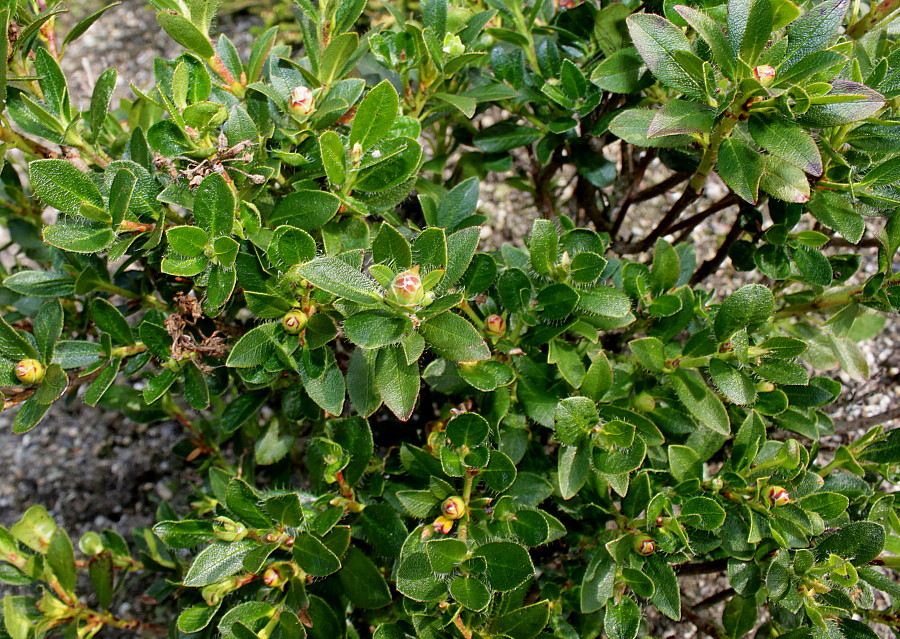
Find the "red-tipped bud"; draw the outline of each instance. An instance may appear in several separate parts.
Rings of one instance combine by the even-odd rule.
[[[402,306],[417,306],[424,300],[425,293],[419,273],[419,267],[417,265],[411,269],[398,274],[392,283],[390,289],[391,296],[396,303]]]
[[[645,533],[640,535],[636,536],[633,542],[633,549],[639,554],[643,556],[648,556],[653,554],[656,548],[654,539]]]
[[[267,587],[281,589],[287,582],[289,578],[286,570],[281,566],[272,565],[267,568],[263,576],[263,581]]]
[[[763,87],[767,87],[771,85],[775,78],[776,74],[775,68],[769,65],[759,65],[753,69],[753,74]]]
[[[315,101],[314,95],[310,89],[304,86],[297,86],[292,91],[289,98],[289,109],[291,113],[297,116],[306,116],[313,110]]]
[[[432,524],[432,528],[433,528],[435,532],[439,532],[444,534],[448,534],[452,530],[454,523],[454,521],[445,517],[441,516],[436,518]]]
[[[14,371],[18,380],[27,385],[34,385],[40,383],[43,379],[46,371],[44,366],[40,361],[33,359],[25,359],[16,364]]]
[[[304,313],[297,308],[286,313],[282,319],[282,326],[284,331],[289,334],[295,335],[300,333],[306,326],[308,319],[305,313]]]
[[[485,328],[488,334],[494,336],[504,336],[506,329],[506,322],[504,318],[496,314],[490,314],[485,321]]]
[[[462,498],[457,496],[447,497],[442,504],[441,509],[444,517],[451,520],[456,520],[461,518],[466,514],[467,510],[466,504]]]
[[[768,488],[767,495],[768,499],[771,505],[778,507],[788,504],[791,500],[788,491],[782,487],[778,486],[771,486]]]

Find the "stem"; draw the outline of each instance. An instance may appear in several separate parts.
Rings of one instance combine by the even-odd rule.
[[[729,136],[739,121],[733,114],[726,113],[715,129],[698,167],[681,197],[666,214],[654,231],[639,245],[639,251],[647,250],[654,244],[657,239],[667,234],[671,225],[689,205],[699,198],[706,181],[716,164],[719,150],[723,141]]]
[[[675,173],[664,180],[639,192],[633,196],[632,203],[638,203],[649,200],[664,194],[676,186],[690,179],[692,174],[686,173]]]
[[[727,559],[718,559],[704,562],[682,564],[674,567],[675,571],[678,576],[706,574],[719,573],[727,570]]]
[[[677,244],[681,241],[685,240],[692,230],[705,220],[721,210],[725,209],[738,202],[738,197],[731,192],[704,210],[672,226],[669,232],[671,235],[683,230],[683,232],[673,244]]]
[[[900,8],[900,0],[884,0],[880,3],[872,7],[864,18],[851,25],[847,31],[847,36],[854,40],[858,40],[890,17],[892,13]]]
[[[464,542],[467,538],[467,532],[471,517],[469,505],[474,485],[474,480],[477,474],[467,471],[465,478],[462,496],[466,508],[465,513],[458,530],[458,538]]]
[[[692,284],[699,283],[714,273],[724,261],[728,255],[731,245],[735,242],[742,232],[740,212],[738,216],[719,249],[713,258],[704,262],[691,279]]]

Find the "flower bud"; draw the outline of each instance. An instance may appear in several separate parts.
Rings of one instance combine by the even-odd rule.
[[[485,327],[488,334],[495,336],[502,336],[505,334],[506,326],[506,322],[504,318],[496,314],[492,314],[487,317],[485,321]]]
[[[398,304],[402,306],[416,306],[424,300],[425,293],[419,273],[419,267],[416,266],[411,269],[398,274],[392,283],[390,289],[390,293],[393,300]]]
[[[265,570],[263,577],[263,581],[267,587],[281,589],[288,581],[290,576],[284,566],[272,565]]]
[[[633,403],[634,408],[641,412],[647,413],[655,410],[656,404],[654,397],[646,392],[642,392],[634,398]]]
[[[439,532],[444,534],[448,534],[452,529],[454,524],[453,520],[452,520],[442,516],[436,518],[432,524],[432,528],[433,528],[435,532]]]
[[[759,65],[753,69],[753,74],[763,87],[767,87],[771,85],[775,78],[776,74],[775,68],[769,65]]]
[[[363,153],[363,148],[360,142],[356,142],[351,149],[350,154],[350,158],[352,166],[358,166],[361,161]]]
[[[465,502],[461,497],[453,496],[444,500],[441,507],[442,512],[445,517],[451,520],[456,520],[461,518],[466,514],[467,510]]]
[[[643,556],[648,556],[653,554],[656,550],[655,541],[648,535],[642,534],[636,536],[633,542],[633,549],[639,554]]]
[[[291,93],[289,99],[289,110],[294,115],[302,117],[307,115],[313,110],[315,100],[312,91],[308,88],[302,85],[294,88]]]
[[[19,362],[15,367],[14,371],[18,380],[27,385],[34,385],[39,383],[43,380],[45,373],[45,367],[41,362],[35,359],[26,359]]]
[[[61,600],[46,590],[43,596],[37,603],[38,610],[48,619],[56,620],[71,617],[74,611]]]
[[[241,540],[247,536],[248,532],[245,526],[226,517],[220,517],[215,520],[213,530],[216,538],[223,541],[232,542]]]
[[[450,56],[458,56],[464,54],[466,50],[466,48],[459,36],[448,33],[445,37],[443,43],[443,47],[442,49],[444,53]]]
[[[91,556],[96,556],[103,552],[105,549],[99,534],[93,531],[89,531],[82,536],[79,542],[79,549],[85,554]]]
[[[769,486],[767,493],[767,497],[772,506],[784,506],[790,502],[790,496],[787,490],[779,486]]]
[[[282,327],[285,332],[292,335],[298,334],[303,331],[307,323],[308,319],[305,313],[298,309],[293,309],[285,314],[282,319]]]

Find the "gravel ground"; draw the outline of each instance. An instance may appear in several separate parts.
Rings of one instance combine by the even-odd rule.
[[[0,466],[8,469],[0,479],[0,524],[10,526],[29,505],[42,503],[76,540],[84,531],[111,528],[127,535],[133,527],[151,525],[158,500],[171,498],[173,488],[184,485],[190,471],[170,453],[172,446],[182,437],[182,429],[174,423],[138,425],[114,413],[84,406],[77,400],[66,406],[57,406],[40,426],[26,435],[11,434],[12,415],[0,414]],[[153,11],[142,0],[127,0],[111,10],[70,48],[64,64],[75,103],[85,106],[89,103],[91,88],[99,73],[111,66],[119,71],[118,96],[130,97],[129,83],[144,88],[152,83],[153,58],[176,56],[180,50],[157,26]],[[851,390],[850,399],[835,411],[840,429],[834,444],[865,432],[864,418],[897,406],[898,378],[900,374],[899,323],[891,319],[884,333],[863,346],[871,370],[877,373],[864,385],[839,375]],[[490,217],[482,236],[484,247],[495,248],[505,242],[520,242],[538,215],[527,196],[494,177],[482,186],[480,209]],[[698,262],[709,258],[730,226],[732,213],[718,216],[696,231],[692,240],[697,247]],[[634,208],[627,219],[625,228],[640,236],[649,223],[660,216],[665,203],[672,203],[678,194],[672,193]],[[248,32],[255,20],[242,17],[227,19],[219,26],[234,39],[240,51],[247,52],[254,38]],[[675,629],[648,609],[649,628],[654,636],[688,638],[698,635],[690,625],[680,625]],[[723,588],[716,579],[688,577],[685,584],[694,604]],[[744,283],[726,261],[712,283],[722,295]],[[72,23],[103,5],[92,0],[74,3],[73,15],[64,19]],[[707,203],[721,197],[723,186],[714,179],[710,183]],[[648,171],[647,183],[653,183],[662,175],[659,169]],[[722,603],[711,609],[713,619],[721,612]]]

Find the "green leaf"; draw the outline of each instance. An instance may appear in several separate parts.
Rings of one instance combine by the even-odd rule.
[[[733,403],[742,406],[753,404],[757,398],[757,394],[753,380],[734,366],[717,358],[712,358],[709,364],[709,373],[713,383],[720,393]]]
[[[346,167],[345,150],[342,141],[336,132],[332,131],[327,131],[320,136],[319,141],[320,150],[324,167],[328,178],[332,185],[339,187],[346,181]]]
[[[810,202],[808,208],[815,218],[825,226],[837,232],[851,243],[856,244],[861,240],[866,228],[865,222],[862,216],[844,196],[826,190],[816,190],[813,198]]]
[[[756,143],[773,156],[791,164],[814,176],[821,176],[823,169],[821,155],[817,146],[811,135],[798,125],[791,121],[775,118],[765,118],[755,115],[750,118],[748,124],[751,135]]]
[[[678,519],[685,525],[702,530],[712,531],[721,527],[725,521],[726,511],[714,499],[702,496],[697,496],[689,499],[683,504]]]
[[[664,558],[656,554],[647,558],[644,567],[644,572],[649,576],[655,587],[655,593],[650,599],[657,609],[672,620],[677,621],[681,619],[681,596],[676,575]]]
[[[550,276],[558,260],[558,232],[552,221],[539,219],[534,222],[529,242],[529,246],[531,265],[537,273],[546,277]]]
[[[426,552],[433,570],[438,573],[449,573],[466,558],[467,552],[467,548],[465,542],[455,539],[446,538],[428,541],[425,546]]]
[[[0,354],[7,358],[16,362],[23,359],[37,359],[39,356],[37,351],[32,344],[28,341],[15,329],[11,326],[0,316]]]
[[[392,314],[385,311],[371,310],[355,314],[346,319],[343,326],[344,331],[348,339],[356,345],[369,349],[375,349],[397,343],[411,325],[406,318]]]
[[[738,639],[750,633],[756,625],[758,613],[758,607],[755,598],[751,597],[743,597],[739,595],[734,595],[726,605],[722,615],[723,627],[728,635],[733,639]]]
[[[773,28],[774,15],[771,0],[729,0],[727,7],[727,31],[733,57],[738,57],[751,67],[755,65],[760,54],[765,49]]]
[[[68,593],[73,594],[76,585],[77,575],[73,545],[68,535],[64,529],[57,529],[53,535],[46,556],[47,563],[63,589]]]
[[[703,380],[695,372],[679,369],[668,376],[680,401],[697,420],[711,430],[722,435],[730,436],[731,430],[727,412],[720,399],[708,388]]]
[[[633,355],[644,368],[654,372],[662,372],[666,364],[664,345],[657,337],[646,337],[630,341],[629,347]]]
[[[51,245],[73,253],[98,253],[112,245],[116,238],[113,232],[108,225],[80,218],[64,218],[55,224],[45,227],[43,234],[44,240]]]
[[[487,581],[491,589],[504,592],[513,590],[532,578],[534,573],[534,568],[527,550],[522,546],[516,543],[507,541],[488,542],[480,546],[471,554],[476,557],[483,557],[487,564],[486,573]]]
[[[842,23],[850,0],[827,0],[808,9],[806,13],[789,25],[787,29],[787,47],[784,58],[778,66],[779,73],[783,73],[801,61],[804,57],[829,45]]]
[[[865,521],[858,521],[846,525],[836,532],[821,539],[814,549],[817,560],[821,561],[831,554],[847,559],[855,566],[863,566],[879,556],[885,545],[886,535],[884,527],[878,523]]]
[[[231,235],[233,231],[236,202],[233,190],[219,173],[213,172],[205,177],[195,192],[194,207],[193,213],[197,225],[207,232],[211,238]]]
[[[46,362],[52,362],[56,344],[62,333],[64,320],[62,306],[58,300],[44,302],[38,310],[34,318],[33,331],[41,361]]]
[[[293,558],[304,572],[315,577],[323,577],[338,571],[341,567],[341,561],[320,539],[308,532],[304,532],[296,536],[293,548]]]
[[[760,188],[776,198],[787,202],[798,203],[806,203],[810,197],[810,190],[808,180],[805,173],[801,169],[771,156],[767,156],[764,171],[760,183]]]
[[[302,265],[297,269],[300,276],[306,279],[315,286],[335,295],[366,306],[382,306],[382,296],[379,287],[370,279],[341,259],[330,257],[322,257]]]
[[[409,419],[415,407],[419,392],[420,384],[418,363],[408,364],[402,348],[398,346],[388,346],[378,351],[375,367],[375,384],[384,403],[402,422]]]
[[[648,68],[660,82],[689,96],[700,99],[705,99],[705,89],[692,74],[683,67],[676,56],[678,52],[691,53],[690,43],[679,28],[661,16],[653,14],[635,14],[628,17],[626,22],[631,39]]]
[[[444,312],[422,323],[419,328],[420,332],[436,354],[452,361],[465,362],[489,359],[491,355],[489,347],[473,325],[462,317],[451,312]]]
[[[59,159],[35,160],[28,165],[33,192],[47,204],[65,213],[78,215],[84,202],[100,209],[104,209],[104,202],[97,187],[90,177],[65,160]]]
[[[189,20],[183,16],[173,11],[160,11],[157,15],[157,21],[166,33],[179,44],[205,59],[212,58],[215,54],[212,44],[206,34],[199,29]]]
[[[719,176],[740,198],[754,205],[757,201],[760,183],[765,167],[765,160],[754,150],[744,142],[733,138],[726,138],[720,146],[716,170]]]
[[[433,97],[452,106],[461,112],[468,118],[472,118],[475,114],[477,106],[477,101],[473,98],[468,96],[444,93],[432,93]]]
[[[153,533],[168,546],[174,548],[194,548],[215,538],[212,520],[182,520],[180,521],[162,521],[153,526]]]
[[[726,299],[719,309],[715,319],[714,326],[717,339],[721,343],[731,338],[734,333],[743,328],[758,326],[766,322],[771,318],[774,311],[774,297],[772,293],[767,287],[757,284],[749,284],[742,287]]]
[[[166,230],[166,236],[170,247],[182,256],[194,258],[203,255],[210,238],[206,231],[202,228],[190,226],[176,226]]]
[[[707,134],[711,132],[714,124],[715,112],[711,107],[686,100],[675,99],[668,102],[656,111],[648,127],[646,135],[648,139],[659,137],[683,134]]]
[[[693,143],[690,135],[670,135],[651,138],[648,135],[649,128],[657,113],[657,110],[634,108],[621,111],[609,124],[609,131],[626,142],[637,146],[662,148],[683,147]]]
[[[634,48],[629,48],[618,50],[599,64],[592,73],[590,81],[600,89],[614,93],[632,93],[640,87],[641,70],[644,65],[643,60]]]
[[[388,585],[378,568],[362,551],[355,547],[351,547],[343,558],[342,567],[338,574],[341,583],[347,596],[354,605],[366,609],[374,609],[381,608],[390,604],[392,599]]]
[[[496,636],[510,637],[512,639],[531,639],[541,633],[549,621],[551,609],[549,601],[544,600],[523,607],[519,607],[508,613],[493,619],[490,624],[490,632]]]
[[[582,444],[573,446],[561,446],[558,455],[558,479],[561,497],[566,500],[570,499],[578,493],[586,481],[591,469],[591,451],[590,446]]]
[[[607,605],[604,618],[604,630],[610,639],[636,639],[641,619],[641,614],[637,605],[631,597],[625,595],[619,602]]]
[[[349,144],[351,148],[357,143],[361,144],[363,153],[387,136],[397,117],[399,106],[399,97],[393,86],[386,79],[369,91],[357,109],[349,135]]]
[[[220,602],[213,606],[207,606],[206,604],[200,603],[183,610],[180,614],[177,621],[178,631],[189,634],[198,632],[206,628],[215,616],[221,606]]]
[[[396,587],[399,592],[412,600],[423,602],[432,601],[446,596],[447,590],[445,583],[434,574],[427,556],[424,552],[414,552],[404,557],[400,563],[396,575]]]
[[[473,136],[473,144],[480,150],[486,153],[502,153],[520,147],[529,145],[543,137],[543,133],[534,128],[516,124],[509,121],[505,121],[493,125],[479,131]]]
[[[489,604],[491,599],[491,595],[486,586],[480,581],[473,577],[465,577],[461,576],[456,578],[450,583],[449,592],[456,602],[468,609],[477,612],[484,610]]]
[[[734,78],[734,61],[729,41],[720,24],[704,13],[688,6],[675,5],[675,10],[703,39],[709,47],[716,62],[727,77]]]
[[[243,558],[253,549],[258,546],[258,542],[245,539],[240,541],[232,542],[215,541],[198,554],[191,565],[185,577],[183,582],[186,587],[203,587],[217,582],[236,573],[242,569]]]
[[[560,443],[568,445],[576,445],[586,435],[592,432],[593,428],[599,424],[600,420],[595,403],[587,397],[570,397],[559,402],[556,407],[554,415],[555,431],[555,437]]]
[[[488,437],[490,427],[486,419],[477,413],[467,412],[453,417],[446,425],[446,435],[453,446],[473,448],[484,443]]]
[[[130,346],[134,344],[134,335],[124,316],[117,308],[105,300],[97,298],[91,306],[91,316],[99,329],[110,335],[116,343]]]
[[[117,71],[113,69],[107,69],[98,78],[94,86],[91,99],[90,109],[91,133],[88,139],[95,144],[103,130],[103,126],[105,122],[111,99],[117,83]],[[97,13],[101,13],[107,9],[118,4],[116,3],[103,9]]]

